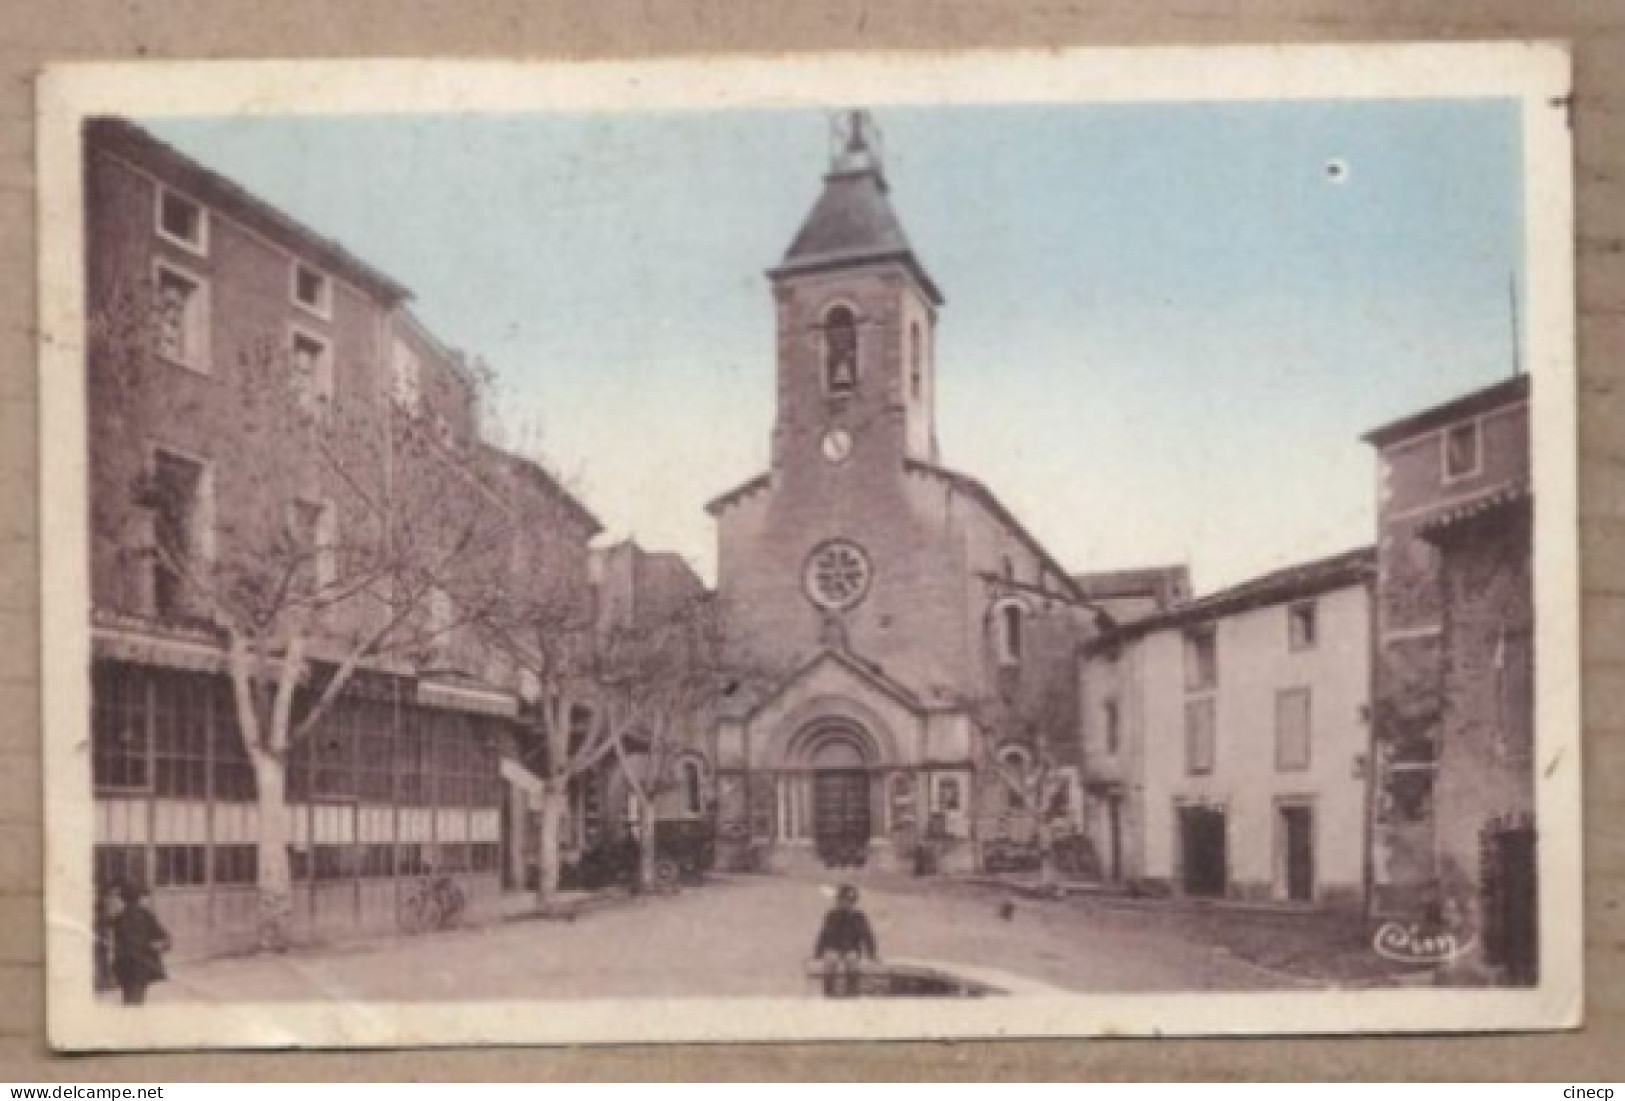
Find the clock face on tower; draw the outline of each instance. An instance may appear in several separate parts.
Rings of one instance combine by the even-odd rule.
[[[843,429],[833,429],[826,433],[821,442],[821,450],[825,459],[832,463],[839,463],[843,461],[851,454],[852,440],[850,433]]]

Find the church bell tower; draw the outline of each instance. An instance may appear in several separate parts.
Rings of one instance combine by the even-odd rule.
[[[830,166],[820,195],[779,265],[768,272],[776,299],[778,360],[777,413],[773,434],[772,463],[775,474],[794,478],[797,469],[900,463],[904,458],[936,463],[934,330],[943,297],[915,254],[890,203],[879,134],[867,110],[843,112],[832,120]]]

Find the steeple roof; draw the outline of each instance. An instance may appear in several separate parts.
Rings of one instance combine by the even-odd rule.
[[[830,172],[824,178],[824,189],[791,243],[780,265],[767,273],[775,280],[791,275],[888,260],[903,263],[919,281],[935,305],[943,301],[939,290],[919,261],[888,198],[888,187],[877,151],[869,144],[867,113],[855,112],[849,123],[851,128]]]

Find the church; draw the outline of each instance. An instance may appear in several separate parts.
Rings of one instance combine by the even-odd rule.
[[[712,748],[722,866],[988,869],[1074,835],[1079,816],[1076,649],[1096,628],[1097,613],[1084,590],[985,485],[942,464],[936,421],[936,327],[945,297],[911,245],[893,208],[877,135],[867,112],[853,112],[836,123],[822,193],[769,277],[776,314],[776,411],[769,469],[710,501],[718,538],[718,598],[734,663],[760,674],[718,722]]]

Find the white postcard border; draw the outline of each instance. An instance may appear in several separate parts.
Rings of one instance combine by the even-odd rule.
[[[846,54],[583,63],[372,61],[71,64],[49,68],[38,85],[42,674],[46,821],[48,1009],[50,1042],[67,1049],[738,1041],[1045,1036],[1459,1031],[1574,1027],[1581,1018],[1580,663],[1572,171],[1567,50],[1552,43],[1452,43],[912,54]],[[91,797],[88,726],[89,605],[80,122],[88,116],[677,110],[913,103],[1088,101],[1098,102],[1494,96],[1522,100],[1529,358],[1536,517],[1537,776],[1541,933],[1541,985],[1530,989],[1275,990],[1261,993],[1115,994],[1079,997],[841,1002],[754,999],[521,1001],[421,1004],[280,1003],[146,1007],[136,1014],[92,996],[89,952]]]

